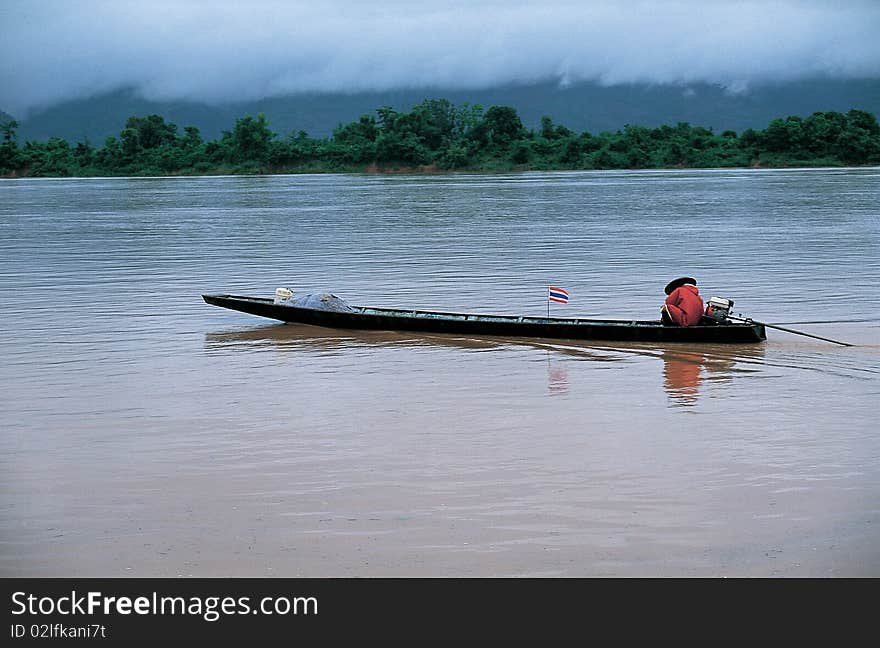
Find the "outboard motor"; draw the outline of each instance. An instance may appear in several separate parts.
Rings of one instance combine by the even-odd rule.
[[[733,300],[721,297],[713,296],[708,301],[705,313],[705,317],[713,320],[719,323],[723,323],[729,315],[734,304]]]

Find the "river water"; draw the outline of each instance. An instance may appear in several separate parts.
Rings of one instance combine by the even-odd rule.
[[[130,179],[27,179],[0,181],[0,576],[880,576],[880,439],[876,415],[880,377],[880,169],[534,173],[502,175],[371,176],[352,175]],[[570,304],[552,306],[552,316],[654,319],[667,281],[685,273],[697,277],[702,294],[734,298],[736,312],[856,345],[845,347],[769,329],[765,344],[733,346],[619,344],[343,331],[282,324],[208,306],[199,295],[216,291],[269,296],[280,285],[301,293],[330,291],[357,305],[508,314],[547,314],[546,287],[552,283],[570,291]]]

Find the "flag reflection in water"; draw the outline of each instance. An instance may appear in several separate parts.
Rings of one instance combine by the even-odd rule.
[[[548,390],[550,395],[558,395],[566,393],[569,388],[569,379],[568,372],[564,365],[560,363],[551,361],[548,353]]]

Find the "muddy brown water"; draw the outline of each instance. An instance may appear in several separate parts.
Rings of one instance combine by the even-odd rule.
[[[292,176],[149,179],[3,180],[0,190],[0,576],[880,576],[880,437],[876,420],[880,373],[880,168],[402,176]],[[546,315],[548,283],[568,289],[571,303],[551,306],[553,316],[655,318],[667,280],[685,273],[697,277],[702,293],[733,298],[738,313],[856,344],[849,348],[771,330],[764,345],[622,344],[347,331],[281,324],[205,305],[199,294],[219,291],[268,296],[280,285],[301,293],[330,291],[357,305],[508,314]]]

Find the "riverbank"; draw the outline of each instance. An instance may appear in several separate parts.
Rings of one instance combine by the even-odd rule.
[[[528,165],[499,165],[463,168],[451,170],[439,168],[436,164],[412,166],[404,165],[380,166],[373,164],[336,168],[327,168],[311,165],[287,167],[240,167],[221,166],[211,169],[181,169],[171,173],[159,174],[146,172],[114,175],[99,170],[75,175],[32,175],[26,170],[16,170],[0,175],[0,179],[33,178],[45,177],[54,178],[74,177],[78,178],[125,177],[206,177],[272,175],[344,174],[383,175],[437,175],[453,173],[462,174],[480,174],[570,171],[664,171],[729,169],[734,170],[759,169],[810,169],[833,168],[870,168],[877,165],[849,165],[839,161],[819,160],[801,163],[773,164],[757,162],[746,166],[705,167],[687,167],[679,165],[668,167],[655,167],[647,169],[589,168],[556,167]]]

